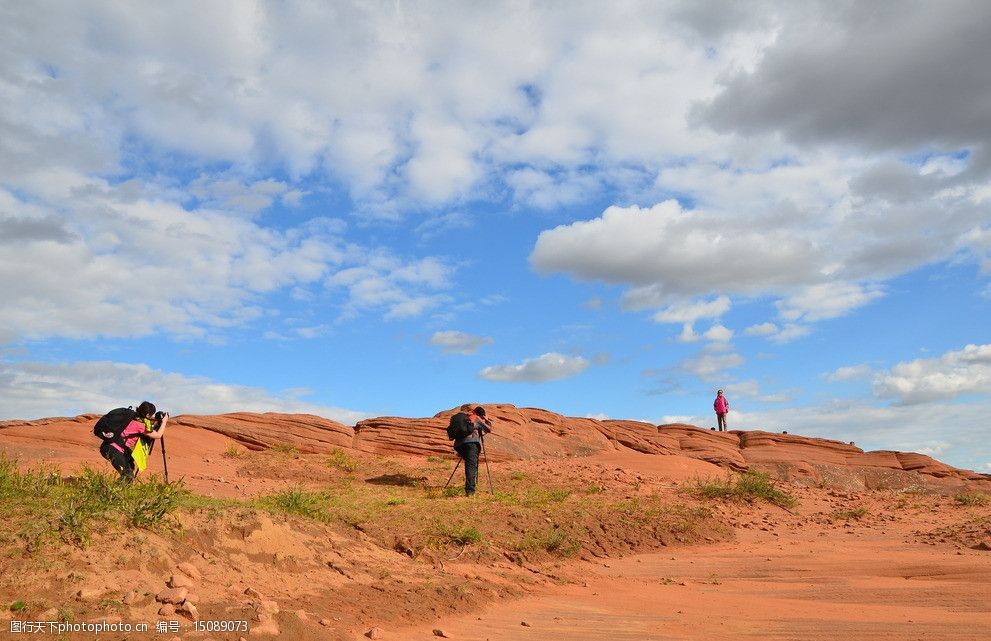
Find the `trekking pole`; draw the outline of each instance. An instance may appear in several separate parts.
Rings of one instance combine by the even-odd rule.
[[[484,438],[480,433],[481,449],[482,456],[485,462],[490,488],[490,494],[494,494],[494,492],[491,474],[486,454],[485,455]]]
[[[452,471],[452,472],[444,487],[445,491],[447,489],[455,473],[460,466],[463,458],[459,456],[456,466]]]
[[[161,439],[161,448],[163,463],[165,482],[168,483],[169,479],[167,463],[166,450],[165,438],[163,435]]]

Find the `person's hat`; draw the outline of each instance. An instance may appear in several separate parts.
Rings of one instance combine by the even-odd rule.
[[[486,411],[485,413],[484,407],[479,406],[475,408],[474,412],[479,416],[484,417],[486,416]]]

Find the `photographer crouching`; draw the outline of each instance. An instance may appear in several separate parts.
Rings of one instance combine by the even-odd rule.
[[[168,412],[157,412],[154,404],[144,400],[136,410],[129,408],[120,408],[113,410],[100,419],[94,428],[94,433],[102,439],[100,450],[101,455],[110,462],[113,467],[120,475],[120,480],[125,483],[131,483],[139,473],[145,470],[155,441],[163,438],[169,417]]]

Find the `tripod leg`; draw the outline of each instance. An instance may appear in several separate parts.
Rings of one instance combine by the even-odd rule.
[[[165,482],[168,483],[169,481],[165,443],[164,435],[161,439],[161,448],[163,463]]]
[[[459,456],[456,466],[453,470],[449,478],[445,484],[444,489],[447,489],[453,477],[457,470],[460,466],[463,459]]]
[[[489,482],[490,490],[490,494],[494,494],[493,484],[492,481],[491,473],[485,452],[484,443],[484,438],[480,438],[481,444],[481,450],[482,456],[485,462]]]

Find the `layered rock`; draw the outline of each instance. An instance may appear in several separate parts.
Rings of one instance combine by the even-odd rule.
[[[762,431],[717,432],[685,424],[652,425],[644,422],[567,417],[538,408],[519,408],[509,404],[485,405],[495,431],[485,439],[486,455],[490,461],[502,461],[587,456],[605,452],[630,450],[656,456],[677,455],[705,461],[733,470],[760,469],[774,473],[777,477],[858,489],[888,487],[938,486],[945,488],[969,486],[991,491],[991,476],[954,468],[921,454],[884,451],[865,452],[854,445],[833,440]],[[446,436],[446,426],[455,408],[424,418],[381,417],[361,421],[353,427],[313,415],[237,413],[212,416],[174,416],[172,424],[217,432],[255,451],[286,445],[302,453],[327,453],[340,449],[376,454],[451,455],[451,443]],[[70,427],[74,437],[93,439],[88,432],[98,418],[95,414],[69,418],[0,422],[0,438],[23,441],[57,427]]]
[[[301,453],[328,453],[336,449],[351,449],[354,444],[354,428],[328,419],[313,415],[266,413],[234,413],[211,416],[181,415],[170,419],[170,424],[203,429],[219,433],[236,441],[248,449],[257,450],[269,449],[276,446],[286,446],[294,448]]]

